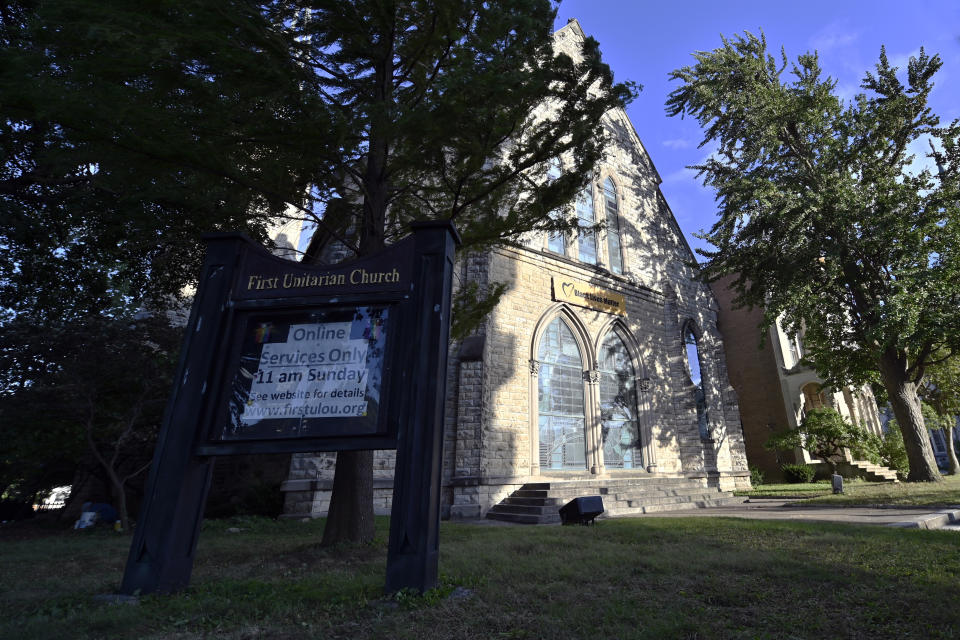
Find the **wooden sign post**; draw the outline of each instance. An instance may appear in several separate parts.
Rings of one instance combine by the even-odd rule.
[[[214,458],[221,455],[378,449],[397,449],[386,583],[388,592],[410,587],[422,592],[437,585],[441,450],[454,249],[459,239],[451,223],[414,223],[411,236],[376,255],[332,266],[309,266],[275,257],[241,234],[206,235],[207,254],[187,329],[177,373],[148,478],[146,493],[120,590],[126,594],[176,591],[189,583]]]

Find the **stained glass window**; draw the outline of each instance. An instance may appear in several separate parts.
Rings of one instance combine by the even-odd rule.
[[[586,465],[584,439],[585,410],[582,360],[579,348],[570,329],[560,318],[556,318],[546,328],[539,345],[537,358],[540,362],[538,381],[539,449],[541,469],[584,469]]]
[[[625,344],[618,334],[611,331],[603,341],[599,354],[601,421],[602,431],[601,436],[605,467],[628,469],[642,467],[638,426],[637,396],[635,371]]]

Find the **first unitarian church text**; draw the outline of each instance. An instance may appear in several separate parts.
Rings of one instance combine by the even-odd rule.
[[[286,273],[281,276],[265,277],[258,275],[249,275],[246,290],[286,289],[303,288],[309,287],[318,288],[333,286],[342,286],[347,284],[356,285],[395,283],[400,281],[400,274],[396,268],[389,271],[379,271],[371,272],[359,267],[347,273],[329,274],[300,274]]]

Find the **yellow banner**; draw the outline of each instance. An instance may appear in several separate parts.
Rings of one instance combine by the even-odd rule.
[[[552,277],[553,300],[565,302],[609,313],[614,313],[622,316],[626,316],[625,297],[621,294],[595,287],[582,281]]]

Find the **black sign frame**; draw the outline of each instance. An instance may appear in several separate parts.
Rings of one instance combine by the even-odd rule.
[[[387,592],[411,587],[422,592],[437,585],[440,481],[443,423],[454,251],[460,239],[450,221],[413,223],[411,236],[378,254],[333,266],[313,266],[278,258],[241,234],[211,234],[204,237],[207,253],[183,343],[175,381],[156,446],[144,497],[120,589],[126,595],[176,591],[188,586],[215,457],[220,455],[357,450],[392,448],[397,450],[386,578]],[[376,433],[339,434],[332,436],[225,440],[213,436],[223,424],[227,386],[232,384],[246,320],[253,314],[285,316],[303,312],[361,307],[388,307],[387,345],[381,372],[388,399],[388,410],[379,412]]]

